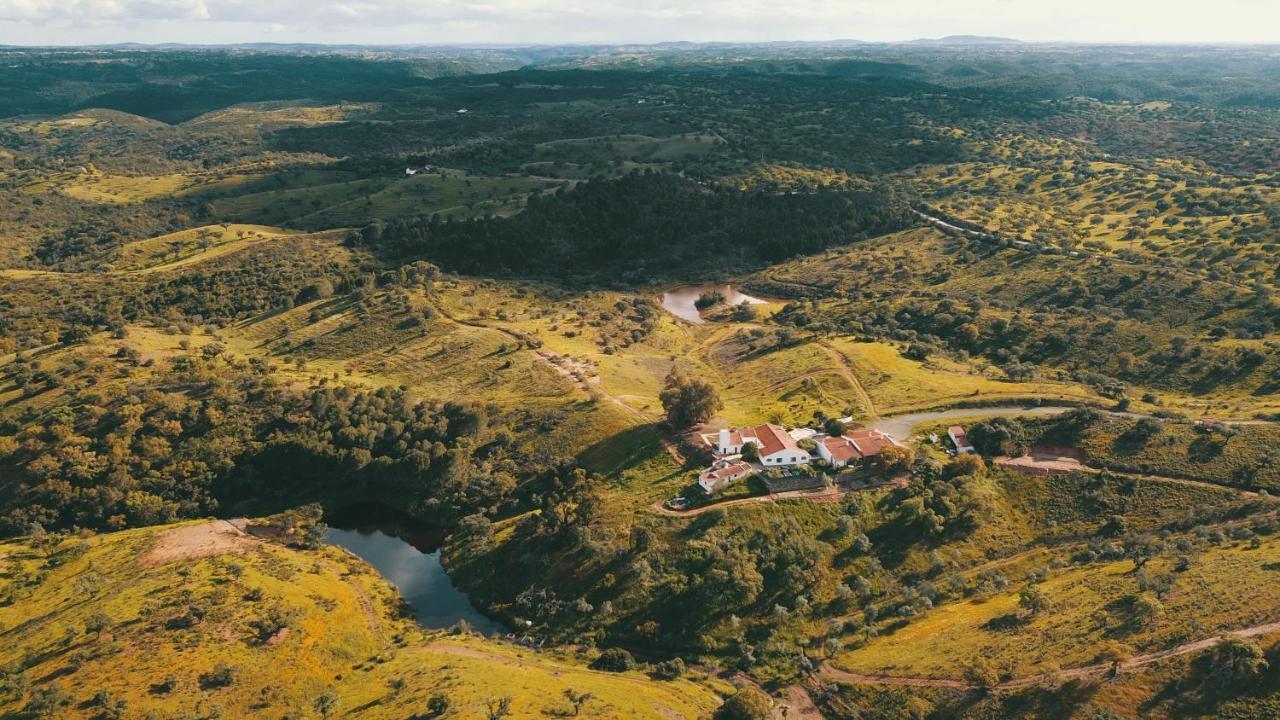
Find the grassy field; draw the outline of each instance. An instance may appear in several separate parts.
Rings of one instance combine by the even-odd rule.
[[[1210,650],[1168,659],[1136,671],[1105,679],[1082,682],[1060,682],[1051,680],[1025,689],[994,692],[932,687],[902,687],[842,682],[834,684],[833,692],[823,696],[820,705],[830,717],[844,717],[856,714],[870,718],[943,717],[967,720],[994,718],[1144,718],[1187,720],[1265,720],[1275,716],[1279,702],[1275,678],[1264,678],[1261,682],[1247,683],[1223,692],[1207,677],[1214,665]],[[1273,658],[1278,648],[1275,638],[1260,638],[1260,646]]]
[[[316,301],[225,329],[224,335],[230,347],[247,355],[287,361],[303,361],[313,374],[364,378],[382,384],[405,384],[425,397],[445,398],[464,391],[492,402],[506,403],[586,400],[575,393],[572,384],[537,359],[532,353],[518,350],[512,338],[495,329],[462,325],[435,314],[428,320],[420,320],[428,306],[422,298],[378,294],[362,305],[343,300]]]
[[[919,229],[879,237],[850,247],[790,261],[751,275],[745,286],[754,291],[809,299],[782,316],[803,316],[809,325],[861,339],[892,340],[902,348],[944,341],[946,352],[925,348],[929,363],[939,368],[967,366],[967,372],[987,378],[1066,384],[1056,395],[1101,394],[1107,386],[1122,386],[1132,409],[1149,412],[1161,410],[1195,416],[1244,419],[1280,410],[1271,387],[1273,334],[1267,321],[1253,320],[1268,307],[1249,302],[1251,290],[1222,279],[1213,280],[1169,267],[1167,263],[1123,264],[1001,249],[948,237],[933,230]],[[1008,361],[1021,355],[1035,361],[1033,370]],[[987,333],[1000,334],[999,340],[987,345]],[[1259,330],[1245,330],[1255,321]]]
[[[1275,460],[1276,426],[1270,423],[1232,426],[1204,426],[1186,422],[1164,422],[1153,436],[1147,437],[1135,431],[1136,420],[1110,419],[1086,431],[1079,444],[1097,464],[1116,469],[1193,478],[1221,484],[1268,490],[1272,492],[1280,491],[1280,469]]]
[[[655,137],[633,134],[599,137],[576,138],[539,144],[536,149],[540,156],[578,163],[602,162],[609,163],[621,159],[636,162],[662,163],[696,158],[712,152],[726,142],[715,134],[690,133],[668,137]]]
[[[74,199],[97,204],[134,204],[157,199],[192,196],[211,193],[233,191],[236,187],[262,177],[262,173],[176,173],[161,175],[130,175],[108,174],[90,166],[85,172],[56,174],[25,186],[23,190],[35,194],[57,192]]]
[[[674,365],[717,386],[725,405],[721,419],[734,425],[767,421],[793,425],[811,422],[815,412],[866,417],[958,403],[987,403],[1026,398],[1080,402],[1096,401],[1098,396],[1078,384],[1048,381],[1021,383],[985,377],[978,368],[938,358],[925,363],[905,359],[892,344],[859,342],[847,337],[781,342],[764,313],[779,306],[765,306],[758,321],[736,322],[720,314],[704,325],[689,325],[661,311],[651,331],[635,342],[622,332],[617,303],[629,299],[628,294],[602,291],[576,294],[550,287],[513,283],[462,280],[452,286],[441,286],[440,302],[458,319],[511,330],[537,339],[544,348],[567,360],[565,364],[599,387],[602,392],[653,418],[662,412],[657,397],[666,375]]]
[[[564,181],[522,176],[473,176],[459,171],[439,170],[408,176],[398,170],[384,177],[351,177],[335,172],[315,171],[290,177],[285,188],[252,192],[212,201],[217,214],[240,221],[309,229],[362,226],[373,219],[392,220],[400,217],[437,214],[444,218],[464,218],[508,215],[518,211],[530,193],[548,191]]]
[[[1277,199],[1276,189],[1256,179],[1219,174],[1197,164],[1173,160],[1145,160],[1136,164],[1110,160],[1084,160],[1081,145],[1062,138],[1048,144],[1025,136],[1008,136],[974,145],[976,151],[991,160],[927,168],[913,178],[942,211],[1011,237],[1058,246],[1161,261],[1201,272],[1207,265],[1240,272],[1251,281],[1271,281],[1264,253],[1240,252],[1230,241],[1242,233],[1267,233],[1268,221],[1261,208]],[[1129,113],[1130,108],[1112,107],[1110,113]]]
[[[577,295],[551,288],[488,282],[464,282],[442,289],[441,301],[457,319],[505,328],[538,340],[544,349],[566,359],[565,365],[607,394],[650,419],[661,416],[658,394],[668,373],[674,365],[719,386],[726,405],[722,415],[733,422],[752,422],[772,418],[792,423],[808,419],[815,408],[844,408],[851,399],[809,392],[803,387],[805,379],[820,375],[840,381],[839,374],[819,347],[801,346],[744,357],[733,333],[753,326],[749,324],[717,323],[695,326],[681,322],[661,310],[651,309],[651,328],[638,336],[631,333],[637,329],[616,304],[637,297],[614,292],[595,292]]]
[[[615,674],[587,670],[578,658],[539,653],[474,637],[424,633],[399,614],[397,592],[368,566],[334,547],[299,552],[239,533],[223,522],[200,521],[98,537],[36,539],[2,545],[0,629],[6,639],[0,653],[5,672],[0,704],[7,713],[52,705],[52,717],[76,717],[123,710],[126,716],[220,712],[239,717],[266,713],[313,717],[401,718],[424,712],[431,695],[446,694],[456,717],[477,717],[490,699],[511,696],[513,717],[529,717],[567,706],[564,691],[589,692],[595,698],[584,706],[583,717],[706,717],[719,701],[708,687],[687,681],[656,683],[637,673]]]
[[[183,265],[208,260],[235,252],[255,243],[286,237],[297,233],[278,228],[253,225],[226,224],[205,226],[126,244],[114,249],[103,261],[104,269],[119,272],[158,270],[179,267]]]
[[[856,342],[846,338],[837,338],[829,341],[860,379],[879,414],[885,415],[956,404],[993,404],[1030,398],[1039,398],[1047,402],[1098,402],[1098,396],[1090,389],[1075,383],[1050,381],[1020,382],[985,375],[980,368],[940,357],[921,362],[903,357],[901,349],[891,344],[872,342]]]
[[[1149,626],[1135,620],[1134,602],[1142,595],[1132,561],[1124,560],[1063,569],[1037,585],[1049,599],[1049,609],[1028,620],[1019,619],[1019,589],[940,606],[907,626],[873,639],[836,659],[836,666],[861,672],[917,676],[962,677],[973,658],[983,657],[1009,676],[1023,676],[1099,662],[1098,651],[1109,642],[1119,642],[1135,653],[1150,652],[1280,618],[1280,606],[1273,591],[1280,540],[1269,536],[1256,549],[1243,542],[1229,542],[1201,550],[1189,569],[1179,572],[1173,588],[1160,602],[1163,608],[1160,618]],[[1145,568],[1151,573],[1170,572],[1173,561],[1161,558]]]
[[[272,102],[244,103],[206,113],[183,123],[184,128],[226,131],[241,134],[251,131],[281,127],[309,127],[338,123],[361,117],[377,109],[378,105],[370,103],[344,103],[337,105],[315,105],[299,102]]]

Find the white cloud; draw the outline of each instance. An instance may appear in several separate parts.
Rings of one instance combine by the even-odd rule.
[[[210,18],[205,0],[0,0],[0,20],[16,21],[31,23],[70,22],[82,24],[100,21],[119,21],[171,19],[197,20]]]
[[[932,0],[555,0],[71,0],[0,0],[0,42],[250,41],[261,36],[335,42],[488,42],[521,43],[574,41],[761,40],[853,38],[887,40],[948,34],[999,34],[1033,40],[1170,41],[1280,41],[1280,3],[1273,0],[1216,0],[1211,9],[1190,0]]]

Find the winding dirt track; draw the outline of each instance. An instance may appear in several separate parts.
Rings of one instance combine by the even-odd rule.
[[[620,397],[608,393],[603,389],[600,377],[582,379],[575,375],[573,371],[556,362],[556,354],[549,350],[529,348],[524,349],[535,358],[571,383],[575,388],[591,397],[600,397],[616,406],[640,425],[656,422],[654,418],[628,404]],[[445,308],[442,303],[429,300],[428,305],[443,318],[452,323],[501,333],[523,343],[527,343],[528,338],[507,328],[478,321],[460,319]],[[664,448],[678,464],[684,465],[684,459],[676,447],[663,437],[662,442]]]
[[[878,417],[878,412],[872,399],[861,382],[857,374],[853,369],[853,362],[847,355],[827,342],[818,343],[828,352],[840,373],[853,387],[858,396],[860,401],[866,409],[870,418],[874,419]]]

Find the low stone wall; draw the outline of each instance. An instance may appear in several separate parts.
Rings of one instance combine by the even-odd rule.
[[[771,494],[803,490],[810,490],[821,489],[829,483],[827,476],[820,474],[813,475],[802,475],[776,479],[770,478],[762,474],[760,477]]]

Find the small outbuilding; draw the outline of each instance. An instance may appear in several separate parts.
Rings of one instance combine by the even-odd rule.
[[[698,485],[709,495],[716,493],[725,487],[751,474],[752,469],[749,464],[740,460],[720,460],[699,475]]]
[[[956,425],[948,428],[948,435],[955,447],[957,454],[974,453],[975,449],[968,439],[965,429],[961,426]]]

